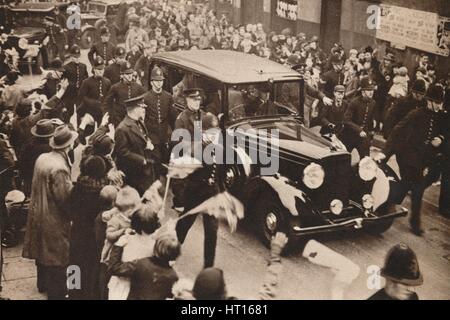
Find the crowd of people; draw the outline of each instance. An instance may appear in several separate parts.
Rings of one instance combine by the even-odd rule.
[[[115,27],[99,24],[97,40],[88,52],[89,66],[80,61],[81,49],[76,43],[70,46],[67,57],[51,31],[46,46],[49,52],[57,52],[48,64],[43,84],[32,92],[25,92],[18,82],[19,76],[13,65],[3,62],[0,133],[0,191],[1,207],[3,236],[16,226],[10,219],[12,210],[22,210],[25,198],[29,200],[23,256],[36,261],[39,292],[47,292],[49,299],[62,299],[68,296],[75,299],[164,299],[188,293],[195,299],[228,299],[222,271],[214,267],[218,222],[216,216],[205,214],[203,220],[205,234],[203,270],[188,290],[182,288],[172,264],[180,255],[182,243],[195,219],[191,211],[208,199],[224,193],[235,202],[239,197],[225,187],[222,167],[218,164],[203,164],[181,184],[175,179],[172,184],[173,206],[184,219],[166,222],[163,201],[170,155],[170,131],[178,128],[194,132],[194,124],[200,120],[205,133],[201,142],[204,146],[215,142],[205,131],[220,126],[216,114],[202,110],[203,88],[184,88],[183,93],[187,109],[178,115],[173,107],[175,97],[164,89],[165,73],[158,66],[150,70],[152,55],[159,52],[181,50],[234,50],[256,55],[284,64],[303,75],[305,82],[305,122],[309,127],[320,126],[322,135],[332,134],[350,151],[356,148],[361,158],[369,155],[372,138],[376,132],[383,134],[388,141],[378,161],[387,161],[395,153],[404,184],[412,193],[411,229],[417,236],[422,234],[420,216],[422,196],[426,188],[441,177],[440,213],[449,218],[449,121],[447,112],[450,99],[450,78],[438,79],[427,55],[423,54],[411,79],[409,70],[389,51],[380,62],[376,59],[377,50],[369,47],[347,51],[337,43],[328,54],[320,48],[318,36],[293,35],[291,30],[266,33],[261,23],[235,27],[223,16],[218,18],[213,10],[153,1],[127,6],[125,17],[129,23],[124,46],[110,42]],[[388,255],[385,270],[388,285],[376,298],[414,298],[404,286],[422,284],[415,254],[406,245],[399,245]],[[281,251],[286,243],[286,236],[280,233],[273,240],[267,280],[260,293],[261,298],[274,297],[279,269]],[[66,269],[68,265],[79,265],[83,275],[80,289],[66,291]],[[72,182],[76,146],[82,145],[83,152],[76,181]],[[417,269],[393,270],[391,256],[406,265],[412,261],[417,265]],[[49,28],[57,22],[51,17],[45,20]],[[195,195],[184,193],[185,189],[198,190]],[[24,195],[16,193],[13,189],[20,189]]]

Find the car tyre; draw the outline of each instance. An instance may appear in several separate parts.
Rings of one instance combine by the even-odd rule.
[[[371,234],[378,235],[382,234],[391,228],[391,227],[393,223],[394,219],[387,219],[383,221],[382,221],[367,227],[367,232]]]

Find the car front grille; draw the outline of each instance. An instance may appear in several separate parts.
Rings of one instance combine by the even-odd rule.
[[[350,155],[346,154],[340,154],[338,155],[333,155],[323,159],[320,162],[325,172],[325,179],[323,185],[312,193],[312,200],[317,209],[321,211],[329,210],[331,202],[335,199],[341,200],[345,209],[349,204],[349,197],[350,183],[352,175],[351,162]]]

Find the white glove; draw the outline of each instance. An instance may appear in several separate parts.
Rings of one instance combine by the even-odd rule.
[[[323,96],[322,102],[327,106],[331,106],[333,104],[333,100],[325,96],[324,98]]]
[[[85,129],[87,125],[94,125],[95,123],[95,121],[91,114],[88,114],[88,113],[84,115],[81,121],[79,128],[83,130]]]

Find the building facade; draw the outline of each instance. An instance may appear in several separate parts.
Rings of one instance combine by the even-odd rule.
[[[361,49],[369,45],[378,48],[380,56],[384,54],[387,48],[395,52],[399,60],[403,61],[409,70],[413,70],[421,54],[428,54],[437,68],[437,77],[445,77],[450,71],[450,61],[448,50],[450,35],[450,9],[449,0],[315,0],[209,0],[219,15],[226,14],[234,24],[263,23],[267,30],[280,31],[286,28],[290,28],[294,34],[303,32],[309,36],[315,35],[319,36],[322,48],[329,50],[336,42],[340,42],[347,50],[353,48]],[[439,42],[440,49],[434,44],[429,41]],[[390,15],[390,10],[396,14]]]

